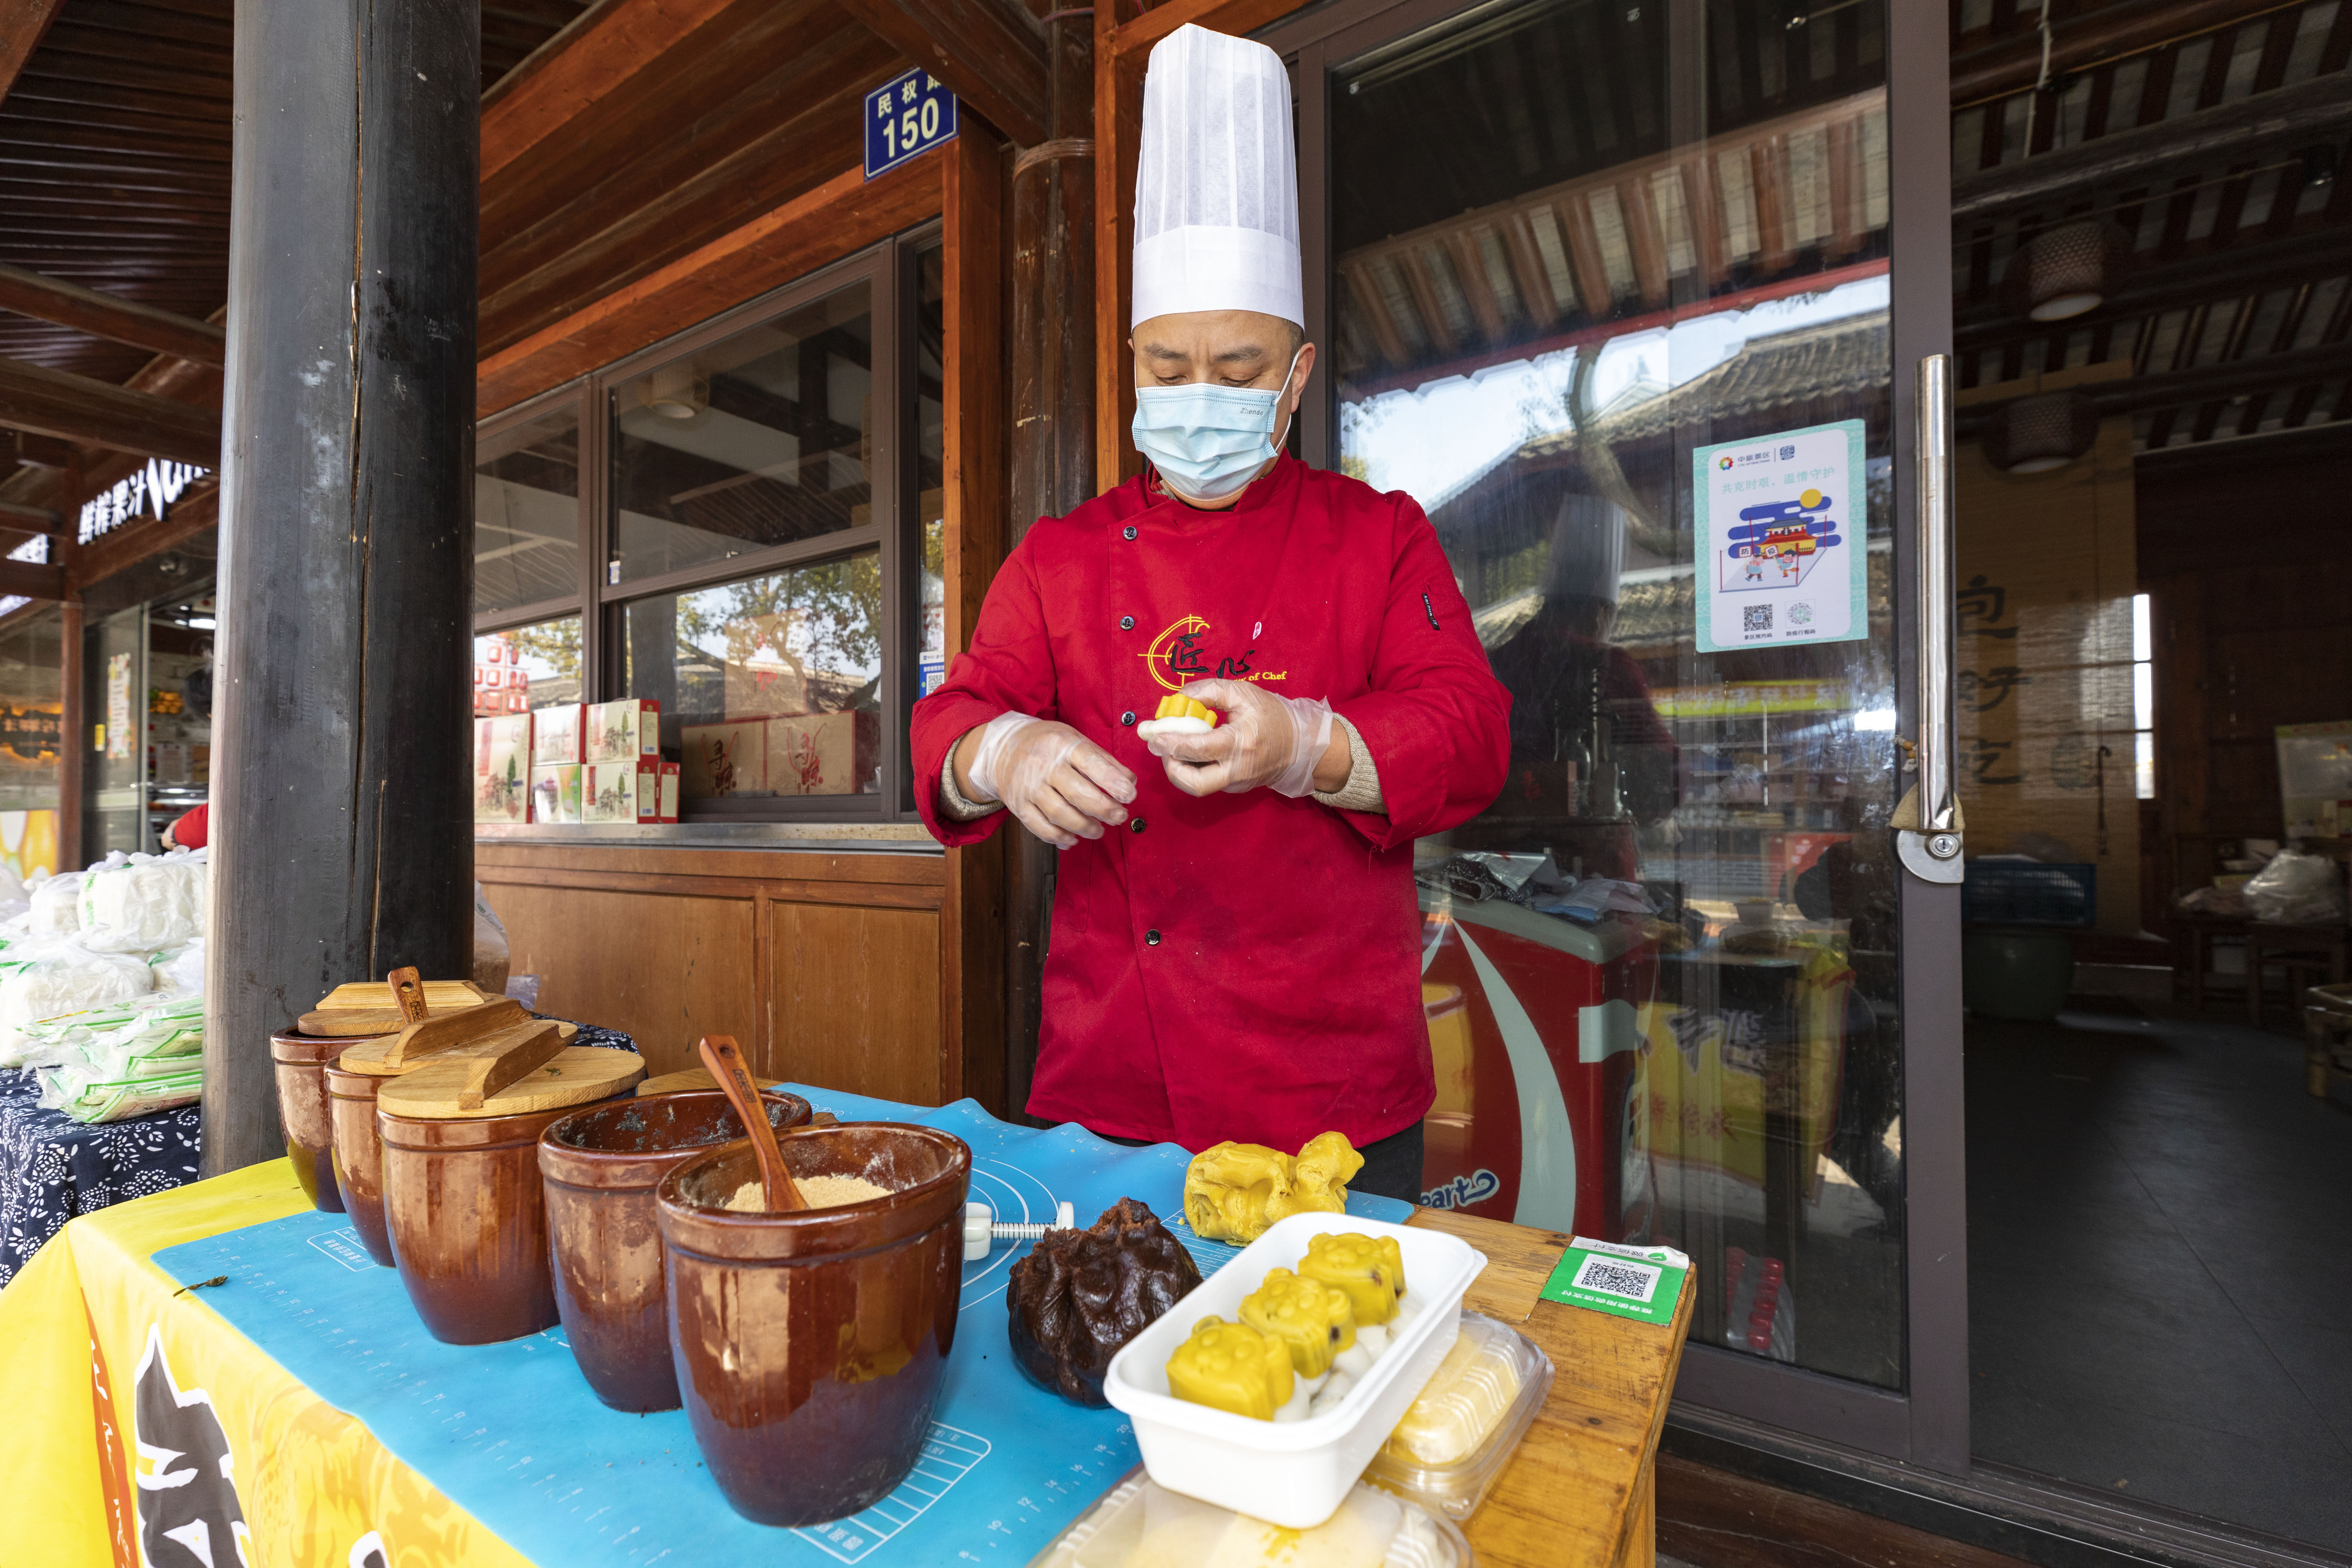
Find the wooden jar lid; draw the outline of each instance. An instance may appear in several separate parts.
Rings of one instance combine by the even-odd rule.
[[[478,1108],[464,1107],[459,1100],[467,1075],[465,1062],[425,1060],[383,1087],[378,1097],[379,1110],[398,1116],[434,1120],[473,1120],[514,1115],[589,1103],[622,1092],[644,1076],[645,1059],[633,1052],[601,1047],[569,1047],[522,1079],[486,1096]]]
[[[385,1059],[399,1037],[395,1033],[365,1040],[343,1051],[337,1064],[345,1071],[386,1078],[403,1077],[436,1064],[436,1058],[426,1057],[404,1064],[393,1063]],[[558,1022],[560,1038],[568,1043],[578,1034],[578,1026]]]
[[[342,985],[298,1020],[297,1029],[305,1036],[333,1037],[364,1037],[397,1032],[406,1026],[409,1019],[391,1001],[386,986]],[[435,982],[423,984],[428,1016],[444,1017],[505,999],[486,996],[468,982]]]
[[[397,1010],[385,982],[348,983],[339,986],[318,1004],[319,1010]],[[476,1005],[490,998],[469,980],[422,981],[421,984],[427,1006],[431,1012],[441,1012]]]
[[[675,1092],[699,1091],[717,1091],[719,1085],[707,1069],[698,1067],[647,1079],[636,1088],[635,1095],[645,1097]],[[781,1089],[783,1079],[756,1085],[762,1089]]]

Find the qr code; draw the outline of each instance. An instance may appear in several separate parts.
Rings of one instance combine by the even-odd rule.
[[[1644,1303],[1651,1301],[1663,1270],[1640,1262],[1589,1256],[1573,1279],[1573,1286]]]
[[[1756,605],[1743,607],[1743,630],[1748,633],[1769,632],[1773,626],[1773,606],[1769,605]]]
[[[1801,601],[1789,606],[1789,621],[1793,626],[1803,626],[1811,624],[1814,616],[1811,605]]]

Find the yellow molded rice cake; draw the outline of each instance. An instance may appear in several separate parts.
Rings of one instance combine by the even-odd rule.
[[[1221,717],[1219,711],[1180,693],[1171,693],[1162,699],[1152,719],[1145,721],[1136,728],[1138,736],[1147,741],[1158,734],[1203,734],[1213,729]]]

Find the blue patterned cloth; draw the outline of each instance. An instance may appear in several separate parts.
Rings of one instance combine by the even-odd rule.
[[[201,1133],[201,1107],[193,1104],[113,1123],[85,1125],[37,1104],[41,1086],[30,1070],[0,1070],[0,1285],[5,1285],[70,1218],[114,1205],[197,1180]]]
[[[37,1104],[41,1085],[31,1070],[0,1070],[0,1286],[4,1286],[69,1219],[198,1180],[201,1145],[201,1106],[193,1104],[112,1123],[83,1124]],[[632,1037],[616,1030],[583,1024],[572,1045],[637,1051]]]

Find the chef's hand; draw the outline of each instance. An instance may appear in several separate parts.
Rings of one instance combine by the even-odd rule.
[[[979,737],[961,773],[971,781],[965,793],[975,801],[1000,801],[1038,837],[1061,848],[1070,848],[1079,838],[1101,838],[1106,826],[1125,823],[1137,784],[1133,773],[1067,724],[1008,711],[973,733]]]
[[[1318,789],[1318,773],[1328,773],[1328,758],[1336,739],[1343,757],[1338,778],[1318,787],[1336,789],[1346,777],[1344,738],[1337,736],[1329,705],[1317,700],[1278,698],[1255,683],[1212,679],[1187,684],[1181,693],[1223,713],[1224,720],[1205,734],[1158,733],[1146,742],[1152,753],[1162,758],[1171,782],[1189,794],[1238,793],[1263,785],[1292,798]]]

